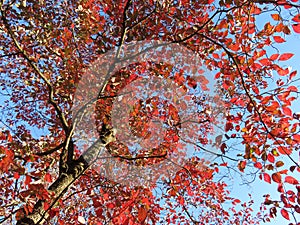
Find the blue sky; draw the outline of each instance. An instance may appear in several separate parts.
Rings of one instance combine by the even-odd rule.
[[[264,201],[263,194],[269,194],[275,199],[281,200],[277,191],[277,184],[275,183],[269,184],[265,182],[258,179],[258,178],[250,185],[241,185],[241,181],[237,178],[234,182],[234,186],[232,188],[232,194],[238,198],[245,201],[249,200],[247,193],[251,193],[254,200],[256,204],[254,206],[254,210],[257,211],[259,210],[259,203]],[[291,35],[285,37],[286,41],[287,42],[276,45],[280,53],[293,53],[294,55],[289,61],[285,61],[283,65],[291,66],[293,69],[298,71],[297,75],[294,79],[300,79],[300,35],[296,34],[292,31]],[[269,223],[264,224],[280,225],[289,224],[289,222],[280,215],[280,212],[278,212],[278,217],[273,220]],[[300,100],[295,100],[292,105],[293,112],[300,112]],[[288,158],[283,156],[282,159],[285,163],[284,168],[289,168],[292,164]],[[299,152],[295,152],[291,155],[295,161],[300,161],[299,156]],[[293,83],[300,90],[300,81]],[[299,173],[294,173],[295,178],[300,179]],[[297,218],[299,223],[300,218]]]
[[[277,190],[277,184],[273,182],[270,184],[260,180],[257,176],[254,182],[247,185],[242,183],[244,182],[242,180],[237,173],[234,179],[228,180],[231,185],[229,188],[232,196],[240,199],[246,202],[250,200],[248,193],[250,193],[255,203],[253,207],[254,211],[257,212],[259,211],[260,204],[264,201],[263,195],[267,194],[271,195],[272,199],[276,200],[280,200],[280,196]],[[291,30],[292,34],[284,37],[284,39],[287,41],[279,44],[275,43],[275,47],[278,49],[280,54],[285,53],[292,53],[295,55],[290,59],[281,63],[282,66],[289,66],[293,67],[291,71],[297,70],[298,72],[297,76],[292,80],[300,79],[300,35],[295,33]],[[274,23],[270,13],[266,13],[257,17],[257,22],[258,26],[262,28],[268,22]],[[294,222],[293,220],[289,221],[283,218],[278,209],[277,217],[270,222],[264,224],[280,225],[289,224],[290,222]],[[294,164],[285,156],[280,156],[281,160],[285,162],[283,169],[289,169],[290,166]],[[293,102],[292,107],[293,112],[300,112],[300,99]],[[300,162],[299,156],[299,152],[294,152],[291,156],[295,161]],[[275,53],[273,48],[269,48],[265,50],[269,56]],[[292,84],[300,89],[300,81],[297,81]],[[300,180],[300,176],[297,172],[291,175]],[[242,149],[244,148],[241,144],[240,147]],[[233,158],[236,155],[232,154]],[[297,218],[299,223],[300,218]],[[273,74],[277,77],[276,73]],[[269,85],[272,86],[271,82]],[[274,35],[279,35],[278,33]]]
[[[234,196],[242,200],[247,201],[249,200],[247,193],[250,193],[257,204],[254,205],[254,210],[259,212],[259,205],[264,199],[262,196],[265,194],[271,194],[272,197],[279,199],[279,195],[277,191],[277,184],[269,184],[265,182],[261,181],[257,178],[251,185],[241,185],[242,181],[239,179],[232,180],[233,184],[231,192],[232,196]],[[293,70],[298,70],[299,74],[294,79],[300,78],[300,35],[294,33],[291,35],[285,37],[286,41],[285,43],[279,44],[277,46],[281,53],[286,52],[295,53],[294,57],[287,61],[283,64],[292,66]],[[289,222],[283,218],[278,214],[279,216],[268,224],[279,225],[288,224]],[[292,107],[295,112],[300,112],[300,100],[295,100]],[[292,156],[295,160],[299,161],[299,154],[295,152]],[[286,158],[284,158],[286,165],[284,165],[288,168],[291,162]],[[261,23],[264,23],[271,18],[266,18],[267,20],[262,19]],[[300,80],[298,83],[294,84],[300,88]]]

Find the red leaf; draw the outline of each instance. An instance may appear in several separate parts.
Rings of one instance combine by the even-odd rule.
[[[216,173],[219,173],[219,169],[220,168],[216,167],[214,169]]]
[[[215,79],[218,79],[221,75],[221,73],[219,71],[217,74],[216,72]]]
[[[292,71],[294,72],[290,73],[289,78],[289,80],[291,80],[297,75],[297,71]]]
[[[184,205],[184,201],[185,202],[183,197],[182,196],[178,196],[179,203],[180,205]]]
[[[246,166],[246,161],[241,161],[238,163],[238,167],[241,172],[244,172],[244,170]]]
[[[93,203],[93,205],[96,209],[97,208],[101,206],[103,205],[99,202],[101,201],[98,201],[98,198],[94,198],[92,199]]]
[[[283,37],[277,36],[273,36],[273,37],[275,41],[275,42],[280,43],[286,42],[285,39],[281,38]]]
[[[286,176],[285,178],[285,182],[287,183],[296,185],[299,184],[298,179],[297,181],[294,177],[290,176]]]
[[[270,56],[270,59],[273,61],[278,59],[276,58],[278,58],[280,54],[274,54]]]
[[[298,142],[299,144],[300,140],[300,135],[298,134],[294,134],[293,137],[294,141]]]
[[[218,54],[214,53],[212,53],[212,55],[215,59],[219,59],[220,58]]]
[[[290,59],[294,54],[292,53],[283,53],[285,54],[281,54],[278,60],[283,61]]]
[[[238,199],[234,199],[234,201],[232,203],[235,205],[239,203],[240,203],[242,202]]]
[[[227,122],[225,126],[225,130],[226,132],[232,130],[234,128],[232,123],[228,122]]]
[[[100,206],[97,210],[95,210],[97,216],[101,218],[103,217],[102,212],[103,214],[103,210]]]
[[[260,63],[265,66],[268,66],[272,64],[268,58],[264,58],[258,61],[260,62]]]
[[[8,142],[12,142],[13,139],[12,138],[11,134],[9,132],[7,135],[7,140]]]
[[[48,210],[50,206],[49,202],[45,201],[43,205],[44,210]]]
[[[19,173],[18,172],[14,172],[14,177],[15,179],[19,179],[20,177]]]
[[[272,176],[272,180],[277,183],[281,183],[281,174],[279,173],[273,173]]]
[[[189,86],[195,89],[197,87],[197,83],[195,79],[189,77],[187,78],[188,84]]]
[[[300,24],[296,24],[292,25],[293,29],[296,33],[300,33]]]
[[[290,116],[292,116],[292,110],[291,109],[287,107],[283,107],[282,109],[284,114]]]
[[[141,202],[146,206],[150,206],[151,204],[148,198],[146,197],[142,199]]]
[[[48,183],[52,182],[52,178],[50,174],[48,173],[46,173],[45,176],[45,178],[44,178],[46,182],[50,182]]]
[[[144,222],[147,216],[147,210],[145,208],[141,207],[140,209],[139,207],[138,214],[138,219],[141,223]]]
[[[292,152],[292,150],[291,149],[284,146],[279,146],[278,149],[279,153],[286,155],[290,155]]]
[[[13,151],[11,151],[5,148],[4,153],[5,151],[5,157],[3,157],[0,161],[0,170],[2,170],[6,172],[8,172],[10,165],[13,163],[14,155]],[[4,149],[0,149],[1,150],[2,150]],[[1,151],[0,153],[2,153]]]
[[[295,16],[294,16],[292,20],[292,21],[296,22],[300,22],[300,14],[299,14]]]
[[[262,164],[260,162],[256,162],[254,165],[254,167],[259,168],[257,169],[262,169]]]
[[[281,174],[287,174],[289,172],[287,171],[289,170],[285,169],[278,172]]]
[[[25,185],[29,185],[31,181],[31,177],[27,175],[25,177]]]
[[[288,90],[294,92],[298,92],[298,88],[295,86],[291,86],[287,88]]]
[[[272,163],[276,162],[275,161],[275,158],[274,157],[270,152],[267,156],[268,161]]]
[[[225,150],[227,147],[226,143],[222,143],[221,147],[220,148],[222,153],[225,154]]]
[[[263,177],[264,181],[265,181],[271,184],[271,178],[269,174],[265,173],[263,173]]]
[[[112,203],[108,203],[110,204],[107,204],[107,208],[112,209],[116,206]]]
[[[278,68],[276,69],[279,75],[281,76],[285,76],[289,73],[289,69],[288,68],[284,69],[280,68]]]
[[[280,211],[282,216],[286,219],[289,220],[290,220],[288,212],[284,209],[280,209],[282,210]]]
[[[254,84],[252,87],[253,92],[258,95],[259,95],[259,90]]]

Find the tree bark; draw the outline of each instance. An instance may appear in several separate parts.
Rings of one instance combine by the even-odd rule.
[[[115,135],[113,131],[106,133],[106,136],[99,139],[82,155],[78,159],[73,161],[72,165],[66,172],[61,174],[55,182],[49,187],[49,191],[53,196],[50,203],[50,208],[54,206],[62,196],[66,193],[69,188],[90,166],[89,162],[92,162],[94,158],[98,155],[99,151],[105,150],[105,146],[109,143],[115,140]],[[48,211],[44,209],[44,204],[45,200],[39,200],[34,206],[33,212],[29,214],[17,221],[17,225],[36,225],[41,224],[47,220],[49,216]]]

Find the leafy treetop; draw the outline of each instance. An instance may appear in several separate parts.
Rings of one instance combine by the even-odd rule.
[[[291,107],[298,94],[296,71],[285,65],[294,53],[279,52],[276,46],[286,41],[287,36],[300,33],[300,6],[297,0],[179,0],[175,1],[101,0],[60,1],[2,0],[0,4],[0,58],[1,102],[0,187],[1,198],[0,222],[10,224],[221,224],[257,224],[278,216],[278,212],[292,224],[299,224],[300,205],[299,160],[294,157],[300,146],[299,121],[300,117]],[[80,143],[73,132],[84,107],[75,115],[71,113],[77,86],[87,76],[85,72],[93,62],[116,47],[121,48],[133,41],[155,40],[181,45],[195,53],[201,60],[203,65],[214,73],[218,88],[218,94],[224,118],[224,135],[216,138],[217,153],[209,149],[209,134],[216,119],[201,91],[206,89],[207,82],[197,64],[190,68],[177,68],[169,63],[158,64],[150,60],[123,67],[98,86],[101,90],[83,90],[81,98],[91,92],[98,93],[95,109],[95,123],[100,139],[90,146]],[[149,152],[142,150],[137,153],[117,140],[113,132],[111,115],[113,102],[123,88],[138,79],[138,75],[148,70],[148,78],[158,76],[171,80],[187,94],[181,106],[182,110],[189,111],[188,100],[197,106],[189,128],[183,131],[187,137],[183,139],[180,134],[186,121],[179,120],[180,111],[162,98],[154,97],[147,104],[151,106],[149,111],[144,102],[126,102],[133,105],[129,121],[132,133],[144,139],[157,128],[149,122],[149,118],[157,118],[167,128],[160,145]],[[147,187],[131,187],[111,180],[99,173],[102,165],[90,165],[83,156],[94,157],[101,147],[105,147],[111,156],[129,165],[144,166],[162,161],[169,152],[177,154],[187,154],[187,149],[193,147],[195,152],[180,169],[161,179],[153,175],[151,185]],[[280,200],[266,194],[260,213],[253,213],[252,200],[244,203],[229,194],[225,178],[236,170],[245,177],[248,172],[267,183],[277,183]],[[213,153],[216,158],[215,162],[207,162],[200,157],[203,152]],[[196,69],[198,77],[189,76]],[[88,121],[83,118],[82,123],[87,125]],[[149,82],[145,87],[152,89]]]

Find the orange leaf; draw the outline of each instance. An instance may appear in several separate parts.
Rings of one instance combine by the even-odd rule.
[[[273,173],[272,176],[272,180],[277,183],[281,183],[281,174],[277,173]]]
[[[289,73],[289,69],[288,68],[284,69],[280,68],[278,68],[276,69],[278,73],[280,76],[284,76],[288,74]]]
[[[285,164],[281,161],[277,161],[279,162],[276,162],[275,166],[276,164],[276,167],[280,167],[284,165]]]
[[[271,16],[275,21],[279,21],[281,19],[279,14],[271,14]]]

